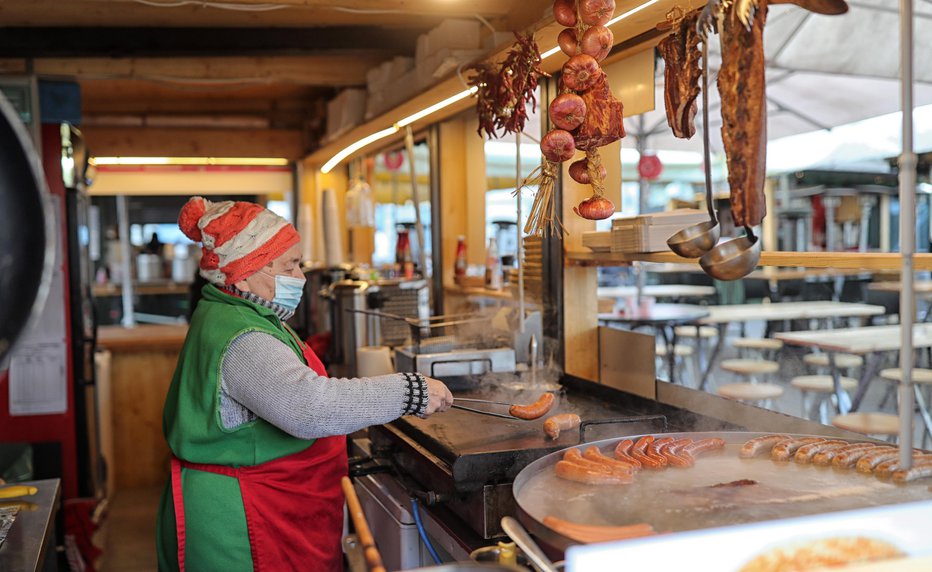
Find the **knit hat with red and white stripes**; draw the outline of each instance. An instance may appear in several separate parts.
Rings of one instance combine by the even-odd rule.
[[[199,274],[211,283],[221,286],[231,285],[252,275],[299,242],[299,236],[294,226],[273,212],[255,203],[235,201],[212,202],[200,197],[192,197],[181,210],[178,222],[180,228],[192,241],[203,243]]]

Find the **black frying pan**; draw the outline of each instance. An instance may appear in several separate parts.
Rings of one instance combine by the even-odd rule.
[[[4,359],[18,338],[43,307],[49,289],[54,259],[54,233],[48,199],[48,192],[39,157],[19,116],[0,92],[0,362]]]

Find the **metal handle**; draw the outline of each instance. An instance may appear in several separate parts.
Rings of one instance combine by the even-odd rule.
[[[484,363],[488,365],[487,370],[483,373],[488,373],[492,371],[493,365],[492,359],[488,358],[460,358],[462,359],[444,360],[439,360],[431,362],[430,373],[430,377],[435,378],[435,366],[438,364],[474,363]]]
[[[662,429],[661,432],[664,433],[668,431],[668,423],[665,415],[648,415],[646,416],[640,416],[611,419],[584,421],[579,425],[580,439],[581,444],[585,442],[585,432],[588,427],[593,425],[616,424],[629,424],[634,423],[660,421]]]
[[[531,562],[537,566],[543,572],[558,572],[552,563],[520,523],[515,519],[506,515],[501,521],[501,525],[503,530],[522,550]]]

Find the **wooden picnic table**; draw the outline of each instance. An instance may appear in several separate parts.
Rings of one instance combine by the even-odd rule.
[[[885,352],[900,351],[900,325],[779,333],[775,337],[784,341],[784,343],[820,349],[828,355],[836,397],[836,409],[842,414],[857,410],[871,382],[876,375],[881,355]],[[865,362],[854,399],[850,399],[840,386],[840,372],[834,360],[835,353],[845,353],[865,355]],[[923,323],[914,325],[913,332],[913,348],[932,348],[932,324]],[[932,436],[932,422],[922,394],[915,385],[917,403],[927,429]]]

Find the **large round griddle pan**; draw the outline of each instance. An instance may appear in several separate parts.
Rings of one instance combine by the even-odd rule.
[[[47,188],[38,155],[20,118],[0,92],[0,362],[9,353],[17,339],[41,311],[48,293],[54,259],[54,234]]]
[[[658,532],[673,532],[732,525],[928,499],[932,498],[929,488],[932,480],[918,481],[908,485],[897,485],[856,471],[772,461],[769,457],[742,460],[737,454],[743,442],[766,433],[730,432],[699,432],[695,433],[668,433],[662,435],[697,440],[712,437],[723,438],[727,444],[723,451],[700,456],[693,467],[685,469],[668,468],[661,471],[640,470],[631,485],[594,486],[575,483],[556,477],[553,466],[563,457],[565,449],[538,459],[523,469],[515,479],[513,489],[520,520],[541,541],[559,550],[564,550],[574,542],[543,525],[544,517],[550,515],[580,523],[617,526],[649,522]],[[583,444],[578,447],[599,446],[603,453],[610,455],[619,441],[628,438],[636,440],[639,436],[626,436]],[[753,487],[733,487],[734,494],[721,488],[709,492],[709,486],[742,479],[758,481]]]

